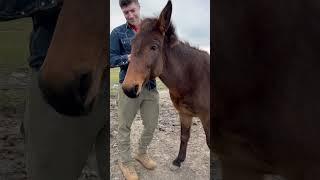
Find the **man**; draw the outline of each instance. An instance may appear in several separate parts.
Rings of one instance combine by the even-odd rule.
[[[139,179],[132,162],[130,147],[130,132],[132,123],[139,109],[143,121],[144,129],[139,144],[138,152],[135,157],[144,167],[151,170],[156,168],[156,163],[147,154],[147,148],[153,138],[153,134],[158,122],[159,110],[159,95],[156,86],[156,81],[154,79],[147,82],[140,95],[138,98],[132,99],[125,95],[121,88],[119,88],[119,109],[118,146],[120,155],[119,166],[126,179],[131,180]],[[120,85],[124,80],[127,70],[130,57],[131,45],[131,41],[135,35],[139,30],[139,26],[141,21],[140,16],[140,6],[138,0],[119,0],[120,7],[127,22],[124,24],[113,29],[110,36],[110,67],[120,67],[119,80]]]
[[[89,155],[90,150],[95,150],[90,158],[90,162],[94,162],[93,167],[101,179],[107,179],[106,174],[107,169],[106,165],[107,161],[106,114],[106,101],[105,96],[101,90],[100,97],[92,112],[87,116],[72,118],[58,113],[42,99],[38,83],[38,75],[40,68],[44,61],[51,41],[62,4],[61,0],[38,0],[4,1],[0,0],[0,20],[8,20],[26,17],[32,17],[33,25],[30,41],[30,56],[28,60],[31,71],[31,80],[28,88],[25,117],[23,124],[22,130],[25,140],[25,146],[26,166],[28,179],[37,180],[67,180],[78,179]]]

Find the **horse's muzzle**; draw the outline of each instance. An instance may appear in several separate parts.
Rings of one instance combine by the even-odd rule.
[[[40,74],[39,81],[39,87],[46,102],[50,105],[59,113],[69,116],[81,116],[89,114],[91,112],[94,101],[94,99],[87,105],[85,105],[85,101],[91,84],[91,78],[89,74],[83,74],[78,79],[71,81],[65,82],[61,82],[60,87],[56,87],[50,86],[50,82],[45,81],[40,77],[42,77]]]
[[[131,98],[135,98],[139,96],[140,93],[138,92],[139,90],[139,85],[135,85],[132,87],[128,87],[130,88],[122,86],[123,91],[127,96]]]

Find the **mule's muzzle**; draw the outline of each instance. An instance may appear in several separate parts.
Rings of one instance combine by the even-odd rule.
[[[41,79],[41,75],[39,78],[39,86],[43,96],[46,102],[50,105],[59,113],[69,116],[81,116],[89,114],[91,111],[94,103],[94,99],[89,103],[85,106],[85,102],[91,83],[91,79],[90,74],[83,74],[78,79],[70,81],[65,82],[61,82],[61,84],[57,87],[50,86],[50,83]]]
[[[139,90],[139,85],[135,85],[131,87],[126,87],[122,86],[123,91],[127,96],[131,98],[135,98],[139,96],[140,93],[138,92]]]

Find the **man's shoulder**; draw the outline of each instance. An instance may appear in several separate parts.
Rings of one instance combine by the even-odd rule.
[[[111,31],[116,32],[122,32],[126,30],[127,26],[127,24],[123,24],[121,25],[116,27]]]

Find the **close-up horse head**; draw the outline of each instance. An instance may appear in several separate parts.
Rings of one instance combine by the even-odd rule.
[[[176,42],[176,38],[173,33],[175,28],[171,25],[170,21],[172,10],[172,4],[170,0],[162,11],[159,18],[147,18],[142,21],[140,30],[132,41],[132,45],[131,54],[129,60],[129,64],[126,76],[122,85],[123,90],[125,94],[129,97],[134,98],[139,96],[143,86],[148,80],[153,79],[160,76],[163,70],[164,62],[165,60],[164,49],[167,48],[168,44],[173,44]]]
[[[67,1],[64,2],[56,27],[55,32],[44,63],[41,68],[39,75],[39,86],[43,94],[44,99],[59,113],[72,116],[76,116],[88,114],[91,110],[97,96],[100,90],[104,70],[107,63],[106,55],[107,49],[107,10],[107,2],[99,0],[89,2],[82,0],[77,2]]]

